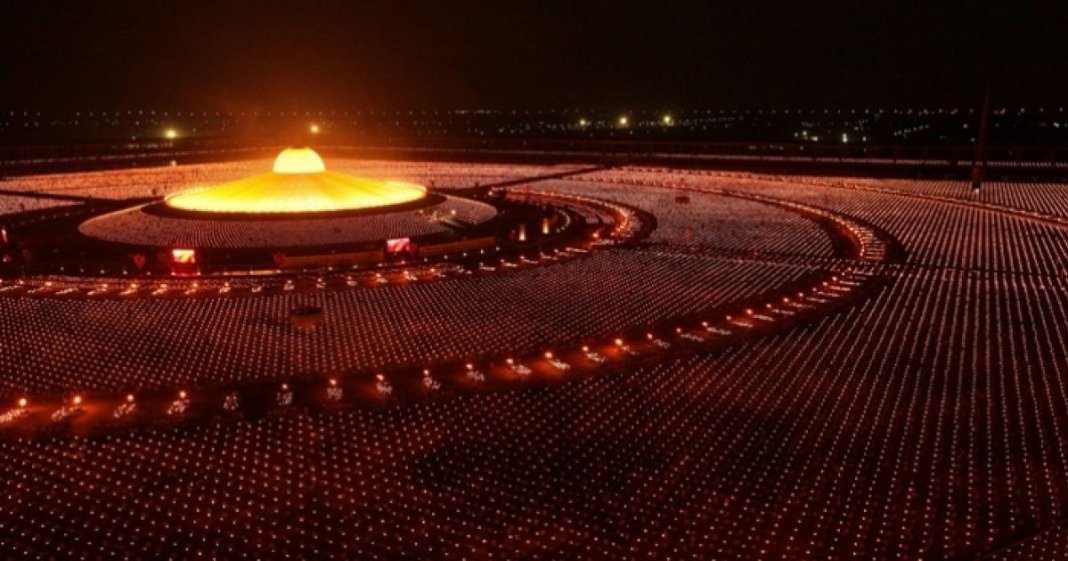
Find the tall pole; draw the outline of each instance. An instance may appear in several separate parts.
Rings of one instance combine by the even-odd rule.
[[[973,192],[978,193],[981,189],[982,183],[985,179],[988,150],[989,127],[992,83],[993,79],[993,47],[990,43],[990,27],[994,7],[992,3],[984,3],[985,10],[981,11],[980,30],[981,52],[980,56],[984,59],[985,77],[985,86],[984,99],[981,111],[979,128],[971,170],[971,180]]]
[[[979,129],[971,171],[972,190],[979,193],[982,183],[985,179],[985,169],[987,161],[989,126],[989,119],[991,99],[991,90],[989,76],[986,82],[986,90],[984,96],[984,100],[981,112]]]

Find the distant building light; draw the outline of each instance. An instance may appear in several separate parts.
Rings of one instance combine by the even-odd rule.
[[[314,123],[309,126],[309,132],[313,134],[317,134],[320,133],[321,129],[319,125]]]
[[[173,140],[177,138],[178,134],[177,129],[169,128],[164,131],[164,136],[166,139]]]
[[[669,114],[662,116],[661,122],[666,126],[672,126],[674,123],[673,117]]]
[[[629,118],[626,116],[620,116],[618,120],[618,124],[622,127],[626,127],[629,123]]]

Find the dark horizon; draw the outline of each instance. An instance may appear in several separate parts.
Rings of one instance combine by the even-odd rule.
[[[124,0],[105,4],[62,5],[12,1],[2,8],[0,108],[15,110],[111,110],[122,108],[225,111],[523,109],[641,109],[979,106],[989,68],[996,105],[1059,104],[1066,89],[1068,39],[1057,29],[1068,9],[1063,7],[1015,8],[994,13],[964,2],[935,6],[861,6],[835,2],[822,8],[691,2],[593,2],[576,5],[536,2],[426,4],[396,1],[386,5],[327,2],[314,4],[217,2],[152,6]]]

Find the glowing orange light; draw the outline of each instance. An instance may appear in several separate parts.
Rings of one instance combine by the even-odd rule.
[[[72,400],[73,405],[79,405],[82,403],[82,399],[80,395],[75,395]]]
[[[309,126],[309,132],[313,134],[318,134],[321,130],[319,125],[314,123]]]
[[[24,408],[28,405],[28,400],[25,398],[20,398],[18,401],[18,405],[20,408]]]
[[[174,128],[169,128],[164,131],[164,136],[166,139],[173,140],[177,138],[179,133]]]
[[[336,386],[337,384],[337,380],[333,378],[332,377],[329,381],[330,386]]]
[[[544,353],[545,358],[549,360],[552,360],[554,356],[553,352],[549,351],[548,351]]]
[[[184,399],[188,396],[187,395],[186,391],[182,390],[183,391],[180,391],[178,395],[180,399]]]
[[[133,402],[135,398],[133,394],[128,394],[126,397],[127,402]]]

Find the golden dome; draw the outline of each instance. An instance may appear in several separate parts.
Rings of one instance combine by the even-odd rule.
[[[230,182],[204,189],[180,194],[170,198],[165,202],[170,207],[189,211],[231,213],[310,213],[366,209],[394,205],[419,200],[427,195],[423,186],[412,183],[361,178],[327,170],[322,160],[314,150],[304,147],[292,147],[282,151],[275,160],[272,172]]]
[[[325,165],[318,153],[307,147],[291,147],[283,150],[276,158],[273,165],[273,172],[283,174],[317,173],[326,171]]]

